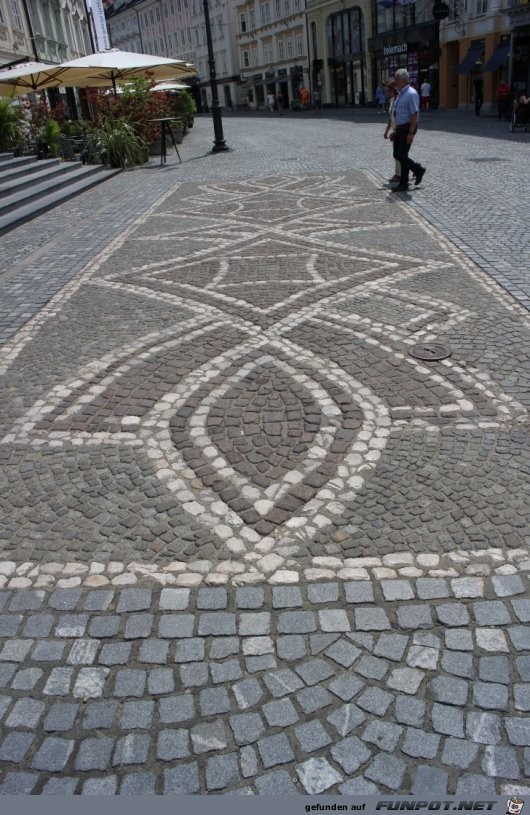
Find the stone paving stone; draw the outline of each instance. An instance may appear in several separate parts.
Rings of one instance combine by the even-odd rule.
[[[469,624],[469,614],[466,606],[461,603],[448,603],[446,604],[441,604],[436,606],[436,615],[439,621],[444,625],[455,627],[461,626],[465,626]]]
[[[440,736],[435,734],[428,733],[419,729],[410,727],[406,729],[402,747],[403,752],[415,758],[435,758],[440,742]]]
[[[263,696],[264,692],[260,682],[256,679],[250,678],[237,683],[232,686],[232,690],[236,699],[238,705],[240,709],[245,709],[253,706],[259,702]]]
[[[241,748],[240,753],[240,763],[241,773],[244,778],[255,776],[258,772],[258,762],[256,752],[254,748],[248,745]]]
[[[208,758],[206,766],[206,786],[209,791],[212,790],[225,789],[240,782],[241,778],[238,765],[237,754],[233,753],[220,756],[215,756]]]
[[[74,641],[67,657],[67,663],[75,665],[89,665],[93,663],[101,643],[100,640],[79,639]]]
[[[289,608],[294,608],[301,607],[303,603],[301,592],[299,586],[272,586],[272,609]]]
[[[526,681],[524,680],[530,681],[530,656],[519,656],[515,658],[515,663],[520,680]]]
[[[0,660],[4,661],[23,662],[27,656],[33,645],[34,640],[22,640],[14,639],[5,643],[0,654]]]
[[[189,606],[190,589],[186,588],[163,588],[161,591],[159,601],[159,609],[162,611],[176,611],[185,610]]]
[[[115,637],[118,633],[122,620],[118,615],[110,615],[108,616],[101,616],[91,618],[88,629],[88,632],[91,637],[100,638],[108,638]]]
[[[7,772],[4,777],[0,787],[0,795],[21,795],[30,794],[34,788],[39,777],[38,773],[24,772]]]
[[[43,591],[27,590],[20,592],[15,592],[12,597],[8,607],[10,612],[25,611],[34,611],[39,610],[46,594]]]
[[[53,704],[49,710],[43,723],[43,727],[44,731],[67,731],[73,728],[79,709],[79,705],[71,703],[62,703],[58,702]]]
[[[425,765],[421,765],[417,768],[411,791],[413,795],[417,795],[428,794],[430,797],[438,794],[446,794],[448,782],[448,773],[441,769]]]
[[[356,662],[355,671],[365,678],[379,680],[383,679],[389,668],[389,664],[385,660],[372,656],[363,656]]]
[[[425,675],[425,673],[417,669],[405,667],[406,668],[394,668],[391,672],[387,682],[388,687],[405,693],[414,694],[417,692]]]
[[[148,672],[147,683],[147,689],[149,694],[154,695],[160,695],[173,692],[175,689],[174,673],[172,668],[157,668]]]
[[[25,727],[34,731],[45,709],[45,703],[39,700],[33,699],[23,698],[17,700],[11,710],[5,722],[8,727]]]
[[[117,613],[146,611],[150,609],[152,600],[152,589],[130,588],[132,589],[122,589],[119,598],[116,610]]]
[[[236,634],[236,616],[232,613],[219,611],[210,613],[206,612],[199,614],[198,635],[200,636],[217,635],[231,635]]]
[[[55,636],[60,637],[66,637],[70,638],[77,637],[82,637],[85,633],[89,618],[87,614],[71,614],[69,615],[64,615],[60,617],[55,629]]]
[[[49,636],[54,623],[54,617],[50,614],[42,613],[44,614],[35,614],[26,618],[25,625],[22,634],[23,637],[45,638]]]
[[[131,696],[140,697],[144,694],[146,683],[146,671],[135,669],[119,669],[116,674],[113,695],[119,697],[127,697]]]
[[[379,716],[384,716],[393,700],[393,696],[385,691],[375,687],[370,687],[363,692],[356,700],[356,704],[364,710]]]
[[[206,685],[209,679],[209,675],[208,664],[205,662],[196,662],[182,665],[179,667],[180,680],[184,688],[200,687]]]
[[[290,661],[302,658],[306,655],[307,650],[303,635],[286,635],[277,637],[276,642],[276,649],[279,658]]]
[[[481,657],[478,661],[479,677],[482,681],[506,684],[510,684],[509,669],[509,665],[507,657],[503,656],[492,656],[490,657]]]
[[[216,637],[211,640],[209,655],[211,659],[222,659],[227,656],[240,653],[240,645],[238,637]],[[177,643],[177,647],[185,645],[186,641],[182,643]],[[200,659],[204,658],[204,647],[202,650]],[[204,646],[204,641],[197,637],[197,642],[202,642]]]
[[[83,603],[83,611],[95,611],[106,612],[114,597],[114,591],[110,590],[95,590],[87,593],[84,598]]]
[[[310,686],[318,684],[333,675],[333,671],[329,664],[324,660],[320,658],[314,658],[308,660],[295,668],[296,673],[300,676],[306,685]]]
[[[393,790],[398,790],[401,786],[406,769],[406,765],[404,761],[394,756],[380,753],[374,759],[365,771],[365,775],[368,779],[380,784]]]
[[[1,743],[0,748],[0,761],[18,764],[22,763],[23,760],[34,741],[35,737],[33,733],[28,733],[15,731],[7,734]]]
[[[513,646],[517,651],[530,650],[530,626],[526,625],[527,626],[510,626],[508,629],[508,633]]]
[[[242,650],[245,655],[255,655],[274,654],[274,642],[270,636],[252,636],[245,639],[242,644]]]
[[[135,765],[142,764],[146,762],[149,749],[150,739],[149,735],[137,733],[130,733],[118,740],[116,746],[112,759],[113,766],[121,766],[131,764]]]
[[[177,795],[191,795],[199,792],[199,785],[198,766],[196,762],[186,764],[181,764],[173,768],[164,770],[164,795],[172,794]]]
[[[295,757],[288,739],[286,733],[279,733],[279,734],[262,738],[257,743],[257,747],[263,764],[266,769],[280,764],[284,764],[294,760]]]
[[[275,669],[277,666],[276,660],[272,654],[267,654],[260,656],[247,656],[244,661],[247,673],[256,673]]]
[[[307,753],[312,752],[328,745],[332,741],[328,733],[319,721],[313,720],[294,728],[294,734],[299,743],[302,750]]]
[[[442,599],[450,596],[449,588],[445,579],[443,578],[419,578],[416,582],[416,589],[419,599],[423,600],[436,599]]]
[[[296,767],[296,772],[301,783],[307,793],[311,795],[319,794],[344,780],[342,776],[327,762],[325,758],[311,758]]]
[[[434,702],[432,710],[432,725],[434,730],[439,733],[455,737],[460,739],[464,738],[464,725],[463,712],[457,708],[447,705],[442,705]]]
[[[393,752],[395,749],[403,731],[403,727],[389,722],[371,721],[362,733],[362,740],[374,744],[383,750]]]
[[[265,733],[265,729],[263,721],[261,717],[258,713],[245,713],[233,715],[228,719],[237,745],[244,745],[253,743]]]
[[[510,623],[511,619],[507,609],[504,603],[500,601],[482,601],[473,604],[473,612],[478,625],[485,626],[505,625]]]
[[[4,715],[12,701],[11,697],[1,694],[0,695],[0,721]]]
[[[287,669],[284,669],[264,675],[263,680],[271,693],[275,697],[281,697],[300,689],[303,687],[303,682],[291,671]]]
[[[493,628],[476,628],[475,633],[476,643],[478,647],[488,652],[508,652],[509,650],[504,632]]]
[[[14,690],[32,690],[39,681],[43,675],[43,671],[39,668],[23,669],[17,673],[11,685]]]
[[[89,702],[86,706],[82,727],[84,729],[91,730],[103,728],[111,728],[114,723],[118,709],[118,702],[113,700],[106,700],[102,701]]]
[[[72,795],[74,792],[79,782],[79,778],[52,778],[43,786],[41,793],[43,795]]]
[[[498,744],[501,740],[501,720],[500,715],[481,712],[474,712],[472,711],[467,713],[466,728],[467,735],[476,743],[492,745]]]
[[[316,616],[314,612],[304,611],[293,611],[291,612],[281,612],[278,617],[277,624],[277,631],[281,634],[301,634],[313,632],[317,630],[316,620]]]
[[[22,615],[12,615],[2,614],[0,617],[0,637],[4,638],[15,636],[22,620]],[[0,659],[3,659],[1,655]]]
[[[101,664],[108,666],[112,665],[127,664],[130,657],[132,647],[132,643],[119,642],[117,643],[107,643],[102,646],[98,659]]]
[[[306,688],[296,693],[296,698],[303,712],[307,715],[323,708],[327,707],[334,702],[333,696],[325,689],[320,687],[315,687],[311,688]]]
[[[356,629],[364,631],[379,631],[391,628],[390,622],[384,609],[378,608],[356,608],[354,613],[355,619],[355,625]]]
[[[484,580],[480,577],[459,577],[451,579],[451,587],[454,593],[457,598],[467,598],[484,597]]]
[[[511,603],[514,612],[516,616],[522,623],[526,623],[530,622],[530,600],[512,600]]]
[[[313,604],[333,603],[338,601],[339,597],[339,585],[336,581],[332,583],[309,584],[307,588],[308,601]]]
[[[374,602],[374,596],[373,587],[370,581],[357,581],[353,582],[348,582],[344,584],[345,595],[347,603],[370,603]]]
[[[468,698],[468,683],[460,679],[451,678],[450,677],[437,677],[431,680],[430,685],[435,699],[439,702],[455,705],[464,706]]]
[[[61,772],[64,768],[73,749],[75,744],[74,740],[63,739],[53,736],[49,736],[44,738],[31,763],[31,767],[34,769],[52,772]]]
[[[199,588],[197,594],[197,609],[227,609],[228,597],[226,589],[218,587],[219,588]]]
[[[236,659],[232,659],[221,663],[210,663],[210,671],[213,683],[219,684],[217,683],[231,682],[240,679],[243,675],[243,673],[240,662]],[[189,670],[193,671],[193,666],[189,666]]]
[[[289,699],[280,699],[268,703],[263,706],[263,713],[269,726],[273,727],[277,726],[282,727],[286,727],[297,722],[299,719],[298,715],[292,703]]]
[[[235,594],[235,602],[238,609],[252,609],[261,608],[264,603],[264,589],[261,587],[237,587]]]
[[[400,601],[412,599],[414,598],[414,592],[409,581],[398,579],[386,580],[382,579],[380,583],[384,598],[387,601]]]
[[[121,729],[129,730],[132,729],[146,729],[152,727],[153,718],[155,707],[154,701],[150,700],[124,702],[122,706],[119,725]]]
[[[256,777],[253,782],[257,790],[259,795],[298,795],[300,794],[296,786],[294,785],[288,772],[282,770],[278,770]]]
[[[521,775],[516,752],[512,747],[494,746],[489,745],[485,747],[482,763],[482,769],[485,774],[489,776],[499,777],[505,779],[520,779]]]
[[[530,746],[530,718],[516,718],[507,716],[504,720],[504,724],[507,732],[510,743],[516,746]]]
[[[196,662],[204,660],[205,652],[205,644],[203,638],[194,637],[176,642],[175,658],[175,662],[180,663]]]
[[[334,726],[340,736],[346,736],[355,728],[366,720],[366,716],[364,712],[355,705],[351,704],[346,704],[335,710],[327,717],[326,721]]]
[[[461,629],[458,628],[454,629],[450,629],[445,632],[445,643],[447,648],[459,651],[472,651],[474,647],[473,642],[472,632],[466,629]]]
[[[135,773],[124,775],[120,788],[119,795],[156,795],[156,778],[154,774],[149,772]]]
[[[187,614],[165,614],[160,617],[158,631],[159,636],[163,638],[180,638],[193,637],[193,631],[195,619],[193,615]]]
[[[171,761],[177,759],[187,758],[190,756],[189,743],[189,731],[181,728],[176,730],[161,730],[158,736],[156,756],[158,760],[165,761]]]
[[[379,792],[379,788],[374,784],[361,777],[356,777],[339,786],[339,790],[342,795],[349,795],[353,796],[362,795],[372,795]]]
[[[518,575],[498,575],[492,577],[491,581],[495,592],[500,597],[506,597],[524,593],[526,590],[522,578]]]
[[[81,596],[81,589],[77,588],[71,588],[69,589],[57,589],[48,597],[47,605],[53,609],[63,611],[73,611],[77,606]]]
[[[408,644],[408,637],[400,634],[380,634],[373,652],[375,656],[385,657],[394,661],[401,661],[402,658]]]
[[[138,660],[141,662],[155,664],[166,664],[169,647],[169,643],[165,640],[149,639],[140,643],[138,655]]]
[[[343,638],[335,642],[324,651],[325,655],[334,661],[346,668],[350,668],[355,661],[362,654],[361,650]]]
[[[239,617],[239,636],[256,636],[269,634],[271,629],[271,615],[267,612],[242,612]]]
[[[470,679],[474,677],[473,658],[471,654],[455,651],[445,651],[442,656],[441,666],[443,670],[454,675]]]
[[[185,722],[195,717],[195,709],[192,695],[182,694],[169,697],[160,698],[158,705],[160,722],[164,724],[171,724]]]
[[[468,740],[457,738],[447,738],[445,741],[441,759],[443,764],[457,767],[460,769],[467,769],[473,762],[478,754],[479,748],[477,744]]]
[[[191,740],[194,753],[205,753],[226,748],[228,743],[223,721],[220,719],[210,723],[200,723],[191,728]]]
[[[83,795],[114,795],[116,792],[118,780],[116,776],[112,775],[108,775],[103,778],[96,778],[88,779],[84,782],[81,793]]]
[[[500,710],[506,710],[508,706],[508,689],[505,685],[476,681],[473,686],[473,704],[477,707],[489,710],[495,709]]]
[[[530,683],[515,683],[513,686],[514,701],[516,710],[525,711],[530,711]]]
[[[351,775],[355,772],[372,757],[372,752],[360,739],[355,736],[351,736],[344,739],[333,745],[330,749],[330,753],[335,762],[339,764],[347,775]]]
[[[129,614],[126,619],[124,635],[125,639],[129,639],[146,638],[150,636],[153,625],[154,617],[152,614]]]
[[[399,628],[412,629],[429,628],[433,626],[431,611],[428,605],[423,604],[421,605],[407,605],[399,606],[397,610],[397,617]]]
[[[100,736],[96,738],[87,738],[80,742],[75,762],[75,769],[80,771],[107,770],[110,765],[110,761],[114,745],[114,738]]]
[[[230,702],[226,688],[218,687],[220,688],[207,688],[200,691],[199,700],[200,711],[203,716],[209,716],[228,712],[231,708]]]
[[[395,717],[398,722],[402,724],[407,724],[416,727],[421,727],[425,714],[425,702],[421,699],[405,697],[397,694],[395,702]]]
[[[47,680],[43,690],[43,693],[47,695],[66,695],[69,693],[73,676],[73,668],[53,668]]]

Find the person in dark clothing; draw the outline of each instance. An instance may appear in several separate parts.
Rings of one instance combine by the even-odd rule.
[[[473,82],[475,97],[475,113],[478,117],[480,115],[480,111],[483,104],[484,99],[483,92],[483,79],[480,77],[476,77]]]
[[[393,150],[394,159],[400,162],[401,174],[399,185],[391,190],[395,192],[402,192],[408,190],[409,171],[415,176],[415,186],[419,185],[427,169],[410,159],[409,154],[417,129],[419,117],[419,96],[416,90],[409,84],[409,75],[406,69],[397,69],[393,81],[394,86],[398,89],[399,93],[394,111],[396,126],[393,141]]]

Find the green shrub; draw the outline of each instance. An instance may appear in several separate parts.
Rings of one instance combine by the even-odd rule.
[[[24,121],[24,116],[22,111],[18,105],[7,99],[0,99],[0,151],[17,149],[24,141],[25,136]]]
[[[93,131],[84,150],[86,160],[90,163],[101,163],[111,167],[119,167],[126,169],[145,163],[147,159],[147,143],[137,132],[133,124],[122,118],[116,119],[107,119],[101,122],[100,126]]]

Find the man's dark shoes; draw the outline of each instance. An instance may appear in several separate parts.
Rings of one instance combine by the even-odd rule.
[[[420,168],[415,175],[415,178],[414,185],[417,186],[420,184],[425,174],[427,168],[421,167]]]
[[[409,189],[408,185],[403,185],[399,184],[398,186],[390,188],[392,192],[405,192],[409,190]]]

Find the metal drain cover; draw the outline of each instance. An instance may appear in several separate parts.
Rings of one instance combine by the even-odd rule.
[[[417,359],[427,361],[439,361],[451,356],[451,351],[444,346],[438,343],[419,343],[409,349],[409,355]]]

